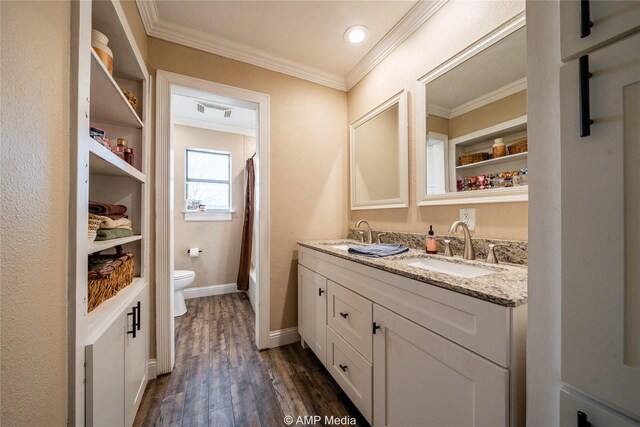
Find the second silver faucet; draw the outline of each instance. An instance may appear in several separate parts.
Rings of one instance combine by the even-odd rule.
[[[362,223],[366,224],[367,228],[367,244],[372,244],[372,232],[371,228],[369,224],[366,220],[359,220],[355,225],[356,228],[359,228]]]

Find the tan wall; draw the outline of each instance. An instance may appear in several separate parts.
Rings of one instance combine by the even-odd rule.
[[[416,81],[425,74],[524,9],[524,1],[478,1],[474,2],[450,0],[416,32],[403,43],[353,88],[348,92],[348,119],[349,123],[364,115],[385,99],[389,98],[403,88],[409,92],[409,185],[410,208],[401,209],[361,210],[349,212],[349,222],[352,226],[357,219],[367,219],[375,229],[402,231],[425,231],[433,223],[436,233],[444,233],[455,219],[459,219],[459,208],[476,207],[476,236],[527,240],[527,203],[519,203],[467,206],[417,207],[415,195],[415,128],[412,102]]]
[[[69,155],[69,125],[70,9],[69,2],[4,2],[0,5],[2,50],[1,73],[1,137],[2,141],[0,215],[1,227],[1,343],[2,374],[1,381],[1,424],[7,426],[62,426],[67,424],[67,279]]]
[[[270,173],[271,186],[270,209],[270,255],[271,259],[270,296],[270,330],[294,327],[297,323],[297,266],[296,241],[304,240],[344,237],[347,227],[346,218],[348,209],[347,200],[347,97],[345,93],[244,63],[228,59],[154,38],[148,38],[148,61],[151,71],[164,70],[264,93],[270,96]]]
[[[427,126],[428,131],[438,133],[445,135],[449,135],[449,119],[434,115],[428,115]]]
[[[238,271],[242,233],[244,208],[244,185],[245,139],[244,135],[221,132],[205,129],[176,125],[173,130],[174,144],[174,266],[175,270],[192,270],[197,274],[192,287],[235,283]],[[232,221],[188,222],[184,221],[185,183],[185,148],[198,148],[225,151],[230,152],[232,157],[232,211]],[[203,251],[198,258],[191,258],[187,252],[189,247],[198,247]]]
[[[122,6],[128,23],[130,27],[137,45],[145,61],[147,61],[147,37],[141,17],[135,2],[135,0],[119,0]]]
[[[527,100],[526,90],[524,90],[473,110],[449,120],[449,138],[452,139],[461,136],[504,122],[527,114],[526,104]]]

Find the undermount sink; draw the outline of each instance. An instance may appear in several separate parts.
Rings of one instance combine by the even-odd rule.
[[[469,265],[459,263],[443,261],[429,258],[410,258],[399,260],[397,262],[414,267],[435,272],[443,273],[465,278],[473,278],[493,274],[495,271]]]

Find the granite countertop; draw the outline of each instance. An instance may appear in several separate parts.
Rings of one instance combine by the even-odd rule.
[[[442,255],[431,255],[424,252],[412,249],[402,254],[379,258],[351,254],[347,251],[331,247],[338,244],[363,245],[358,241],[341,239],[343,240],[328,240],[304,242],[298,242],[299,245],[308,248],[412,279],[467,295],[500,305],[510,307],[514,307],[527,303],[527,270],[526,266],[502,263],[498,264],[489,264],[481,260],[465,261],[458,257],[446,257]],[[428,258],[473,266],[495,271],[495,273],[473,278],[468,278],[427,270],[401,263],[396,261],[415,257]]]

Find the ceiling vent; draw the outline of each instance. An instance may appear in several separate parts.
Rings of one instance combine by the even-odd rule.
[[[232,109],[227,106],[214,104],[212,103],[201,101],[195,101],[197,111],[204,114],[206,109],[212,109],[224,112],[224,117],[227,118],[231,117]]]

